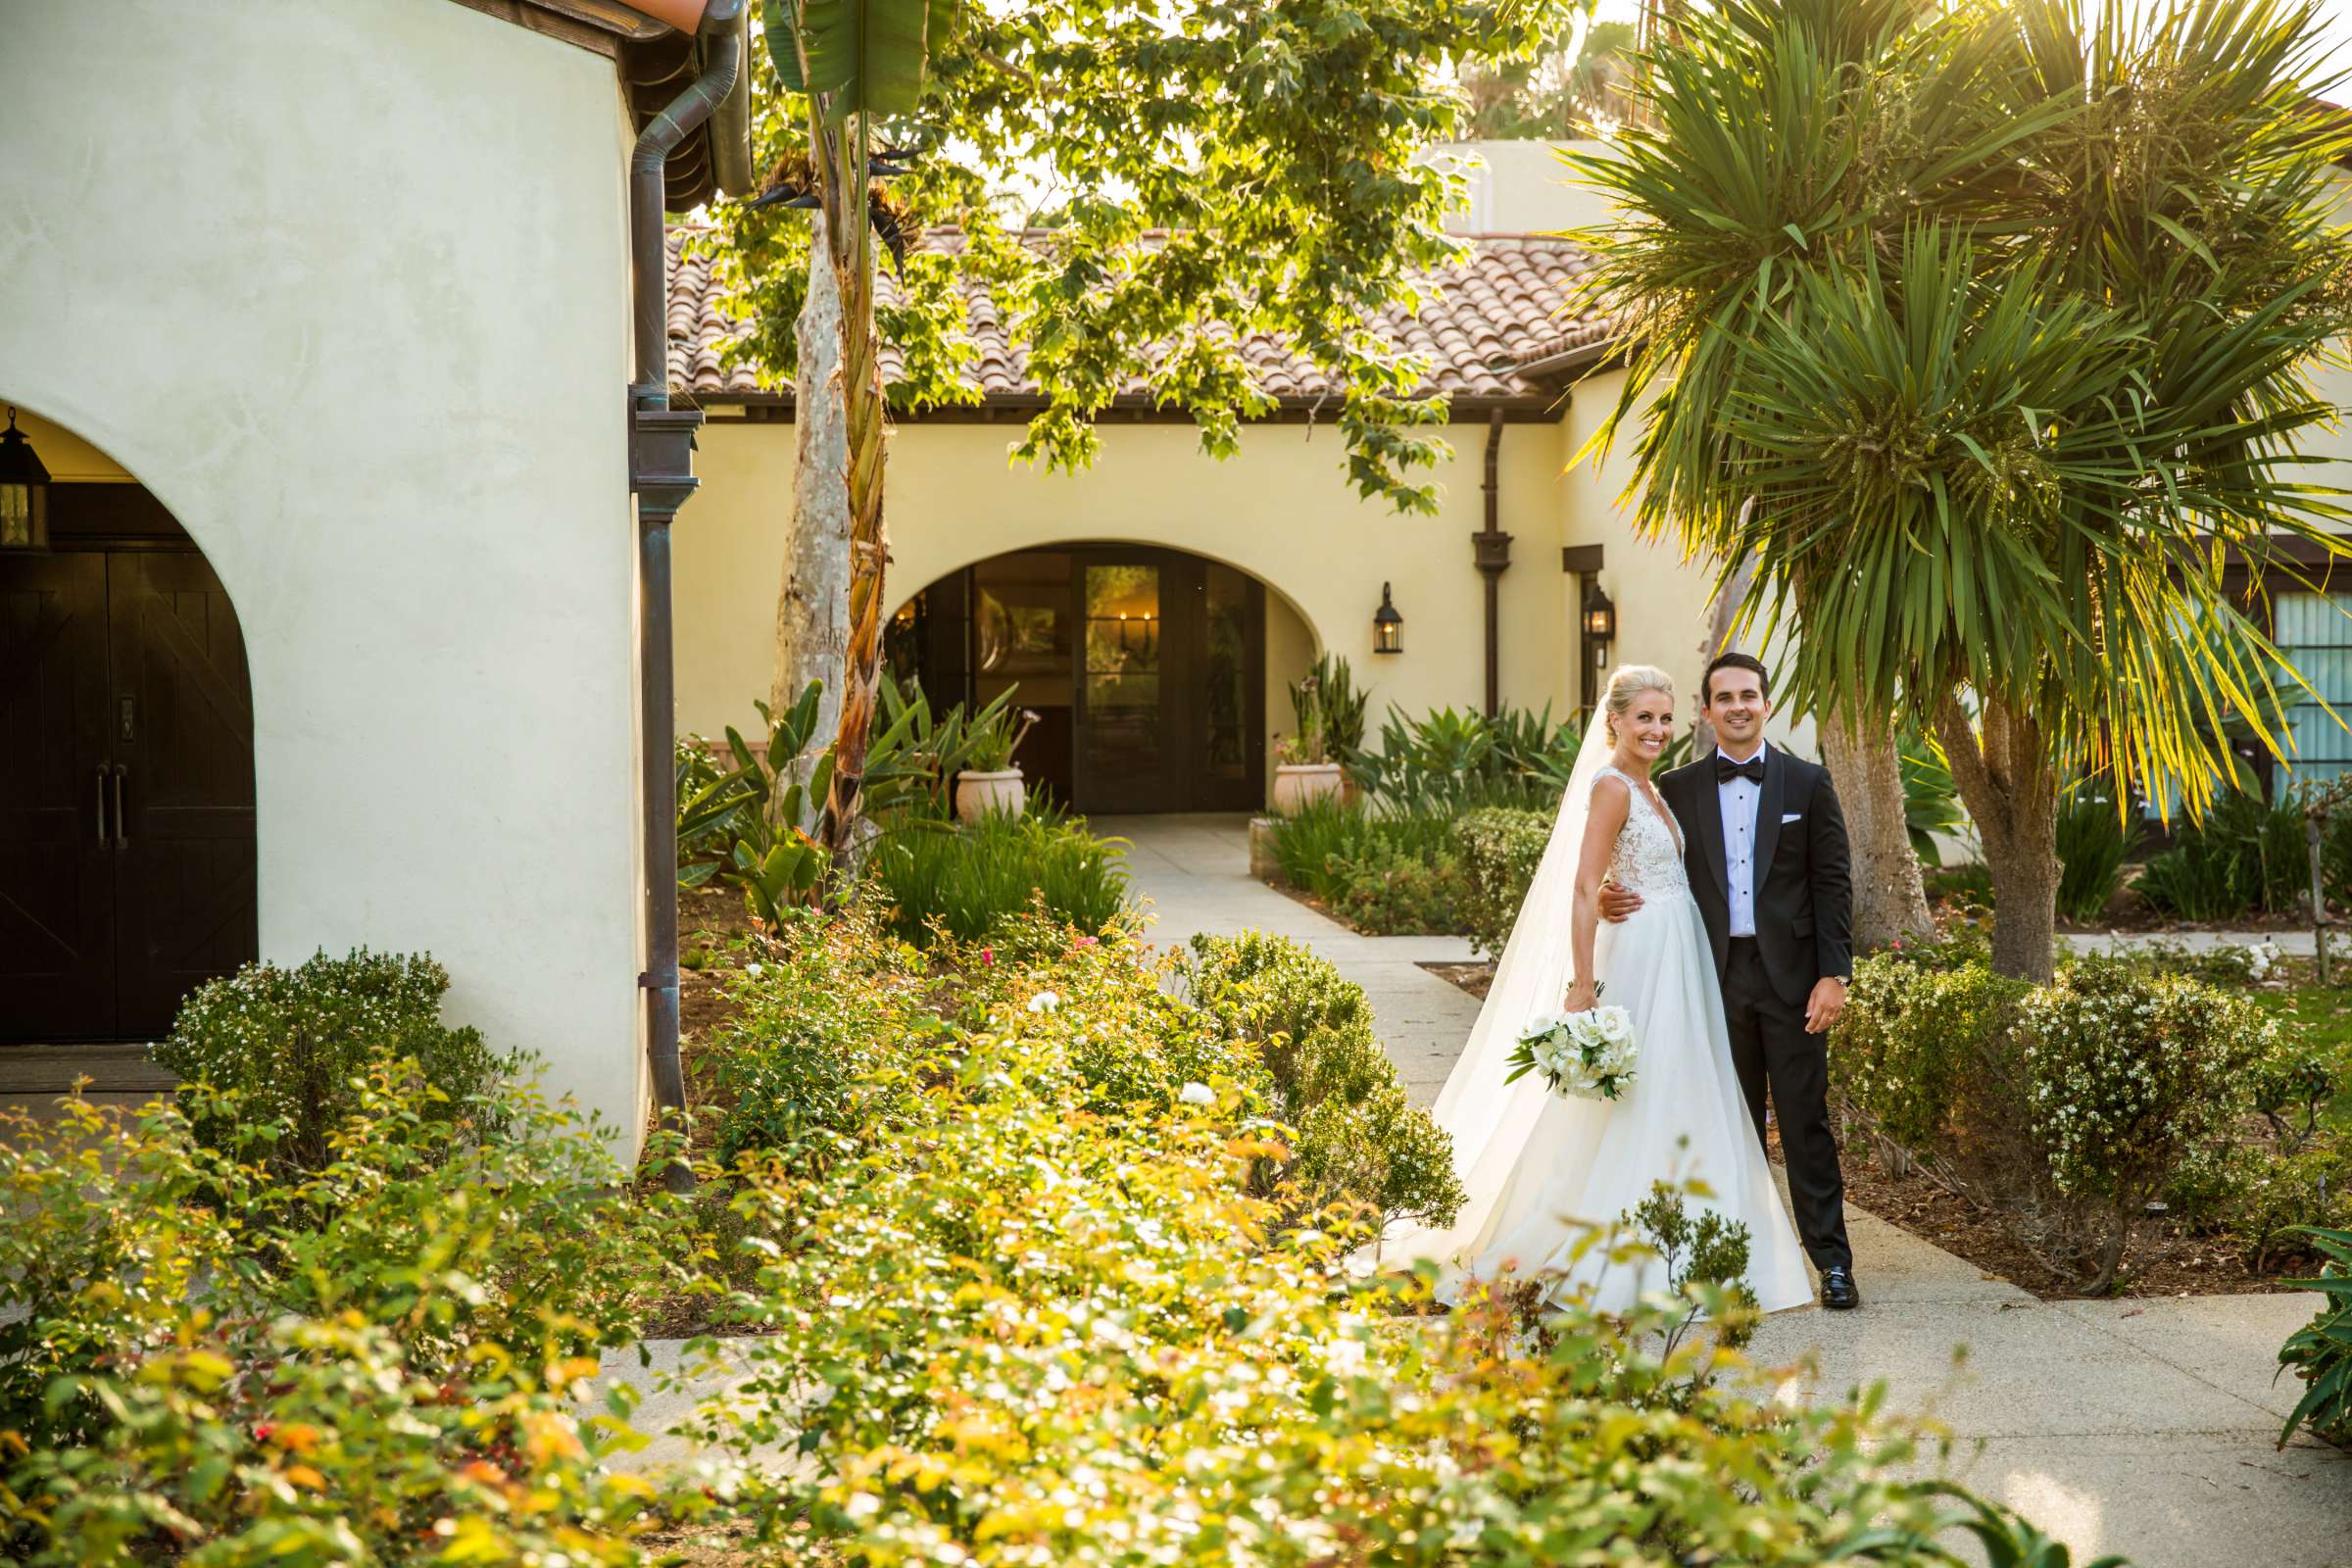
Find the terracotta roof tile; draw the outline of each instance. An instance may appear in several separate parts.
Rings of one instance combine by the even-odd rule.
[[[1430,276],[1435,295],[1416,315],[1399,306],[1384,310],[1381,326],[1391,341],[1431,361],[1420,391],[1468,396],[1544,396],[1552,389],[1521,368],[1565,351],[1608,338],[1611,321],[1592,315],[1566,316],[1572,292],[1595,263],[1591,253],[1565,240],[1530,235],[1481,236],[1465,265]],[[703,397],[790,397],[790,388],[762,388],[750,366],[722,367],[721,343],[735,332],[735,317],[708,259],[683,254],[685,230],[671,230],[671,270],[666,320],[673,387]],[[1022,345],[1010,338],[1002,310],[975,284],[966,284],[965,319],[976,357],[965,373],[984,398],[1035,395]],[[1252,332],[1243,350],[1260,388],[1277,397],[1336,396],[1339,389],[1320,369],[1268,333]],[[885,347],[881,360],[885,380],[895,378],[901,363],[895,350]],[[959,235],[927,236],[927,246],[953,246]],[[896,286],[886,271],[879,288],[886,301]],[[1128,390],[1144,392],[1140,378]]]

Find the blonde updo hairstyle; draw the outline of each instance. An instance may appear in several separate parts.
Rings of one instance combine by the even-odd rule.
[[[1668,698],[1671,706],[1674,695],[1673,683],[1666,672],[1655,666],[1632,664],[1619,666],[1609,674],[1602,702],[1604,733],[1612,747],[1618,742],[1615,720],[1629,710],[1636,698],[1644,691],[1659,691]]]

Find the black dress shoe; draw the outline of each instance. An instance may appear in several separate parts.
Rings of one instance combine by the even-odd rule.
[[[1850,1267],[1839,1265],[1822,1270],[1822,1306],[1832,1310],[1848,1310],[1856,1308],[1862,1303]]]

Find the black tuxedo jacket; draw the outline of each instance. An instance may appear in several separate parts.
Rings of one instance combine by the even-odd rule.
[[[1788,1003],[1800,1006],[1819,978],[1851,974],[1851,906],[1849,846],[1841,811],[1826,768],[1768,746],[1755,826],[1755,923],[1760,955],[1775,991]],[[1682,825],[1689,878],[1709,935],[1720,978],[1727,964],[1729,936],[1728,872],[1713,750],[1695,761],[1666,774],[1659,782],[1660,794]]]

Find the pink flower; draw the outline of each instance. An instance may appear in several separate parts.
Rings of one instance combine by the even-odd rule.
[[[1099,943],[1097,937],[1081,935],[1077,938],[1075,945],[1082,948],[1095,946]]]
[[[993,948],[985,947],[981,951],[981,957],[984,964],[994,965]]]

